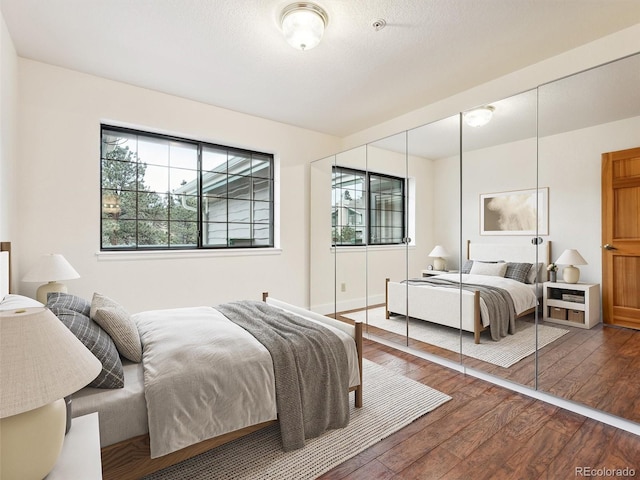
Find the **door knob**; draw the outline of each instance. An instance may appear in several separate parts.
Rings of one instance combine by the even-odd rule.
[[[602,247],[606,250],[617,250],[617,248],[609,244],[606,244]]]

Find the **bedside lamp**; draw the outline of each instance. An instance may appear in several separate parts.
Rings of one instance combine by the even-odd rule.
[[[434,258],[434,270],[440,271],[444,271],[446,266],[445,261],[442,257],[448,257],[449,255],[447,251],[441,245],[436,245],[436,247],[432,250],[428,256]]]
[[[82,388],[92,381],[101,371],[101,363],[50,310],[40,307],[0,312],[0,405],[0,478],[7,480],[43,479],[53,468],[61,451],[65,436],[66,418],[66,407],[64,397]]]
[[[81,277],[78,273],[61,254],[46,254],[41,256],[38,262],[23,278],[23,282],[49,282],[39,287],[36,294],[36,299],[40,302],[46,305],[48,293],[57,292],[67,293],[67,288],[65,284],[59,282],[59,280],[67,280]]]
[[[563,278],[565,282],[571,284],[578,283],[580,272],[578,268],[573,265],[587,265],[586,260],[581,256],[577,250],[573,249],[566,249],[556,261],[555,264],[566,265],[563,269]]]

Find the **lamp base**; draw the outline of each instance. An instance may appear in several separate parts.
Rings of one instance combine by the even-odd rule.
[[[4,418],[0,420],[0,476],[3,480],[41,480],[48,475],[53,468],[61,452],[65,435],[66,409],[64,398],[30,411]]]
[[[433,261],[434,269],[435,270],[440,271],[444,271],[446,267],[446,264],[444,259],[440,257],[435,257]]]
[[[49,293],[55,293],[59,292],[63,293],[67,293],[67,287],[64,283],[56,282],[52,281],[42,285],[37,289],[36,296],[37,300],[45,305],[47,304],[47,297]]]
[[[570,265],[563,268],[563,278],[566,283],[573,284],[578,283],[580,276],[580,271],[576,266]]]

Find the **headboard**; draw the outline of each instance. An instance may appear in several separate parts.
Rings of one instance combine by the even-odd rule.
[[[11,292],[11,242],[0,242],[0,300],[5,296]]]
[[[498,244],[482,243],[472,243],[469,239],[467,242],[467,259],[483,260],[488,261],[497,261],[502,260],[508,262],[517,262],[536,263],[536,248],[534,245],[525,243],[515,244],[502,243]],[[544,282],[547,278],[546,266],[551,262],[551,255],[552,241],[546,241],[537,247],[538,255],[537,261],[543,263],[541,270],[542,278],[538,279]]]

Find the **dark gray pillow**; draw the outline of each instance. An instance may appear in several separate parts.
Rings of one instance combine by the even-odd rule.
[[[108,389],[122,388],[124,384],[124,376],[122,364],[114,342],[104,330],[87,316],[70,309],[54,304],[48,307],[61,321],[102,363],[102,372],[88,385],[92,387]]]
[[[518,281],[522,283],[526,283],[528,275],[531,269],[532,265],[531,263],[523,263],[507,262],[507,269],[505,274],[505,278],[509,278]]]
[[[90,316],[91,302],[80,297],[70,294],[58,292],[49,293],[47,297],[47,308],[55,307],[67,309],[81,314],[88,317]]]

